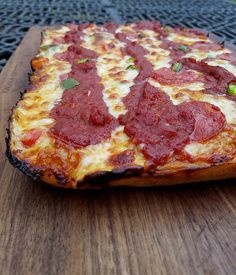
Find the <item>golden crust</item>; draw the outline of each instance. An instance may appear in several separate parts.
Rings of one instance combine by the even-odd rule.
[[[98,189],[110,187],[124,186],[137,187],[150,187],[183,184],[227,179],[236,177],[236,163],[224,163],[203,168],[194,168],[177,171],[169,171],[168,173],[148,174],[144,172],[144,167],[138,166],[128,166],[117,168],[112,171],[99,171],[86,176],[83,180],[75,183],[66,178],[62,175],[56,173],[52,173],[51,169],[41,171],[36,168],[31,167],[27,164],[22,162],[12,155],[9,145],[10,137],[7,140],[7,155],[10,162],[24,173],[36,180],[41,180],[52,185],[53,186],[61,188],[92,189]]]
[[[210,181],[217,180],[221,180],[230,178],[234,178],[236,175],[236,163],[227,163],[219,165],[212,166],[208,168],[202,168],[190,169],[167,174],[153,176],[151,175],[144,175],[137,177],[124,178],[108,182],[106,186],[110,187],[117,186],[122,186],[145,187],[164,186],[171,185],[184,184],[189,183]]]
[[[64,177],[59,175],[53,174],[51,170],[47,171],[47,170],[39,173],[40,175],[38,179],[50,184],[55,187],[63,188],[90,189],[100,189],[104,188],[121,186],[138,187],[146,187],[165,186],[210,181],[227,179],[236,177],[236,163],[226,163],[218,165],[213,165],[207,168],[197,168],[178,171],[160,174],[152,175],[143,172],[143,167],[125,167],[121,168],[116,171],[106,172],[108,171],[101,171],[87,176],[86,178],[79,182],[72,184]],[[28,170],[28,174],[23,168],[23,172],[34,178],[35,171]]]

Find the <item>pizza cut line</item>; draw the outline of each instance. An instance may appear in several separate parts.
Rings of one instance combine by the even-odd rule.
[[[102,26],[91,24],[61,26],[43,31],[41,44],[37,55],[32,61],[33,74],[31,75],[28,87],[12,113],[7,142],[7,155],[10,161],[21,170],[36,179],[40,179],[53,185],[68,188],[99,188],[105,186],[127,185],[134,186],[147,186],[173,184],[226,178],[236,176],[236,54],[233,50],[213,41],[201,31],[183,28],[162,27],[159,22],[142,21],[123,25],[108,23]]]

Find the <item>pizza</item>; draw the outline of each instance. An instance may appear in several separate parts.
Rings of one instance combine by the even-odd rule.
[[[73,24],[45,29],[42,33],[42,38],[38,53],[32,61],[33,72],[30,77],[28,87],[12,112],[7,139],[7,156],[13,165],[36,180],[39,179],[55,186],[67,188],[100,188],[106,186],[152,186],[204,181],[235,177],[236,173],[236,51],[215,41],[202,31],[185,28],[161,26],[159,22],[142,21],[120,25],[109,23],[103,25],[87,24],[77,25]]]

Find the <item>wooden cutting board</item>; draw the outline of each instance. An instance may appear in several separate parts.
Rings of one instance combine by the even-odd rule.
[[[20,96],[20,91],[24,90],[30,70],[30,61],[36,53],[40,39],[40,27],[32,27],[0,75],[0,99],[1,113],[0,120],[2,128],[0,132],[1,144],[0,169],[1,173],[0,192],[0,274],[20,274],[24,275],[31,274],[142,274],[236,274],[236,185],[234,180],[179,186],[148,189],[117,189],[89,192],[59,190],[40,183],[36,183],[11,166],[5,157],[5,130],[11,107],[16,103]]]

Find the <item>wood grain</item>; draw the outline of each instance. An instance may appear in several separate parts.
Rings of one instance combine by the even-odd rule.
[[[86,192],[58,190],[40,183],[35,183],[10,165],[4,156],[5,146],[4,142],[6,122],[11,108],[16,102],[19,97],[19,91],[25,87],[29,66],[30,59],[34,56],[38,46],[40,29],[34,26],[29,32],[1,74],[0,79],[1,133],[0,131],[1,146],[0,169],[1,173],[0,192],[0,274],[20,274],[24,275],[35,274],[157,274],[236,274],[236,185],[233,180],[217,182],[151,189],[116,189],[90,192]]]

